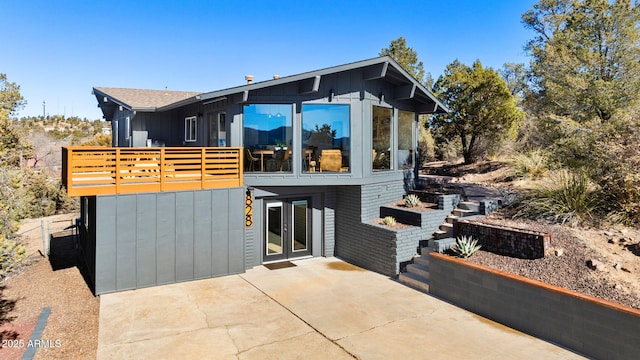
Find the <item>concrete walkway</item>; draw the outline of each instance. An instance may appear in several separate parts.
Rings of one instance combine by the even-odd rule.
[[[335,258],[315,258],[295,261],[296,267],[272,270],[259,266],[243,274],[111,294],[101,295],[98,359],[196,359],[400,359],[404,358],[453,359],[538,359],[542,358],[577,359],[581,357],[567,350],[513,330],[406,287],[386,277],[357,267]]]

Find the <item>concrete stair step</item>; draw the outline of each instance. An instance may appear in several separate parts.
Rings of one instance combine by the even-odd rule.
[[[412,263],[414,264],[410,264],[406,266],[407,273],[410,273],[419,275],[427,279],[428,281],[429,277],[429,267],[421,264]]]
[[[424,247],[421,247],[420,251],[421,255],[421,257],[423,257],[427,259],[429,259],[428,256],[429,253],[432,252],[436,251],[436,249],[428,246]]]
[[[452,236],[452,230],[450,231],[436,230],[433,235],[433,239],[439,240],[442,239],[448,238]],[[431,246],[430,244],[429,246]]]
[[[428,292],[429,290],[429,283],[428,279],[416,274],[412,273],[400,273],[398,279],[402,283],[408,286],[421,291]]]
[[[459,219],[459,217],[454,215],[448,215],[446,219],[446,222],[452,224],[457,220]]]
[[[444,252],[446,250],[450,249],[453,244],[455,244],[456,240],[455,238],[449,237],[451,238],[435,239],[429,240],[429,247],[433,248],[440,253]]]
[[[458,203],[457,207],[460,209],[466,210],[470,210],[475,212],[479,212],[480,210],[480,204],[479,202],[471,201],[465,201]]]
[[[424,255],[416,256],[413,259],[413,263],[428,267],[430,263],[430,261],[428,253],[425,253],[425,250],[422,250],[422,254]],[[424,249],[428,249],[426,248],[421,248]]]
[[[442,223],[439,227],[439,230],[450,232],[451,232],[452,235],[453,229],[453,225],[452,223],[444,222],[446,223]]]
[[[466,217],[476,215],[480,214],[476,211],[463,209],[457,208],[453,210],[453,215],[460,217]]]

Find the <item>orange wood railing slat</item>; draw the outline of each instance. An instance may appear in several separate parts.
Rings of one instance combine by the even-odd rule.
[[[219,148],[126,148],[80,147],[64,147],[62,151],[63,161],[62,179],[69,196],[81,196],[177,190],[192,190],[229,187],[238,187],[243,185],[243,159],[242,148],[223,147]]]

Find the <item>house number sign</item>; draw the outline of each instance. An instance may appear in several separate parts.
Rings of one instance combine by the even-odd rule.
[[[247,227],[251,227],[253,223],[253,201],[251,192],[249,190],[246,192],[245,205],[245,226]]]

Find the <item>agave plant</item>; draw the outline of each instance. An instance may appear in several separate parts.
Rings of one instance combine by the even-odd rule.
[[[391,216],[388,216],[383,219],[383,224],[387,226],[392,226],[396,224],[396,220],[395,218]]]
[[[421,202],[418,196],[414,194],[410,194],[405,197],[405,206],[408,208],[416,207],[421,205]]]
[[[470,257],[477,251],[481,248],[481,245],[477,245],[477,240],[474,240],[471,236],[467,237],[468,236],[464,236],[456,238],[456,243],[451,246],[452,250],[461,257],[466,258]]]

